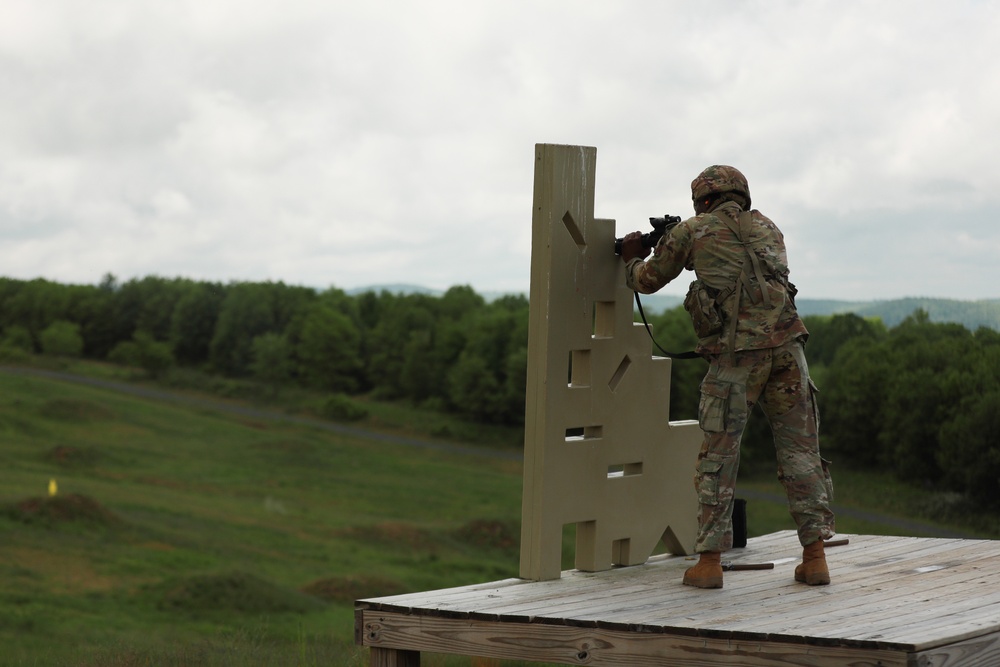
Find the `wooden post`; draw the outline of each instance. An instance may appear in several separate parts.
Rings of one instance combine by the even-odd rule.
[[[417,651],[372,647],[370,650],[370,667],[420,667],[420,653]]]

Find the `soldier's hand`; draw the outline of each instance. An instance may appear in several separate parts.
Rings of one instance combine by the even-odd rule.
[[[623,236],[621,256],[623,261],[627,263],[633,259],[638,258],[646,258],[650,253],[650,249],[643,246],[641,240],[642,232],[636,231]]]

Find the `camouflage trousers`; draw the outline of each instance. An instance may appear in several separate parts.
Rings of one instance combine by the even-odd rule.
[[[705,436],[698,460],[695,482],[699,500],[699,529],[695,552],[726,551],[733,545],[732,517],[735,488],[740,458],[740,443],[750,412],[758,402],[772,427],[777,458],[778,476],[786,492],[789,510],[797,526],[798,537],[803,546],[834,534],[834,516],[829,507],[833,494],[828,462],[821,458],[818,439],[819,417],[814,385],[810,379],[802,341],[796,339],[776,348],[740,352],[709,357],[710,367],[701,385],[699,421]]]

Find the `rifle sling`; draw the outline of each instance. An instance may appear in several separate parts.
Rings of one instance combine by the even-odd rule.
[[[744,248],[745,254],[739,275],[733,287],[724,290],[717,295],[716,303],[721,306],[734,291],[736,293],[732,312],[729,317],[730,329],[728,336],[728,350],[730,354],[734,353],[740,298],[744,290],[755,305],[761,299],[767,308],[771,308],[771,299],[759,259],[748,243],[752,213],[742,210],[738,223],[724,211],[719,211],[719,217],[734,234]],[[676,359],[685,359],[702,358],[702,355],[694,351],[680,353],[670,352],[663,349],[653,336],[641,303],[639,292],[635,292],[635,301],[643,323],[650,338],[659,351],[669,358]],[[752,290],[746,267],[746,257],[749,257],[758,286],[760,296]]]
[[[695,351],[689,351],[680,353],[665,351],[659,344],[653,336],[652,332],[644,312],[638,292],[636,290],[635,295],[635,301],[643,323],[648,334],[654,345],[667,357],[673,359],[687,359],[702,358],[702,355]]]

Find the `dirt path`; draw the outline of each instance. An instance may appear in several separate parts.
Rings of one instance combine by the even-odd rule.
[[[98,379],[69,373],[25,367],[0,366],[0,372],[16,375],[40,377],[91,386],[134,396],[238,415],[259,420],[280,421],[304,425],[336,433],[392,444],[418,447],[457,454],[511,460],[523,460],[521,451],[507,451],[469,445],[452,444],[388,434],[319,419],[299,416],[212,399],[122,382]],[[974,539],[978,537],[970,532],[952,530],[914,520],[888,516],[850,507],[834,506],[834,511],[838,515],[890,526],[908,533],[935,537]],[[785,496],[742,488],[738,494],[746,499],[785,503]]]

